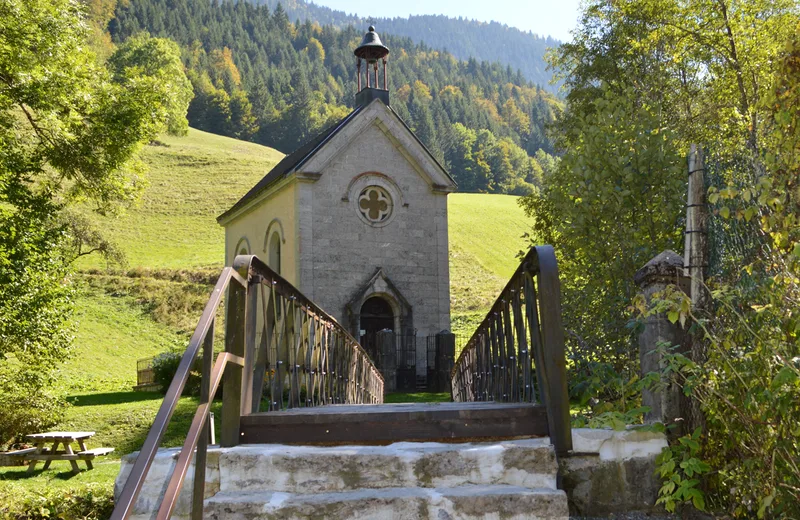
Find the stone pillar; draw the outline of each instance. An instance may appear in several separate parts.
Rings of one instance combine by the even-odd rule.
[[[448,331],[442,331],[436,335],[436,354],[435,371],[436,375],[435,392],[451,392],[451,380],[450,376],[455,360],[455,335]]]
[[[687,344],[686,332],[679,323],[672,324],[664,313],[647,317],[638,339],[640,353],[641,373],[642,377],[661,368],[662,357],[656,352],[659,345],[665,342],[668,346],[679,345],[680,350],[685,350]],[[653,294],[663,290],[669,285],[674,285],[688,292],[688,280],[684,275],[682,255],[668,250],[661,253],[636,272],[634,282],[640,287],[641,292],[649,302]],[[678,427],[669,434],[679,434],[683,416],[681,387],[676,384],[667,384],[662,391],[643,390],[643,404],[652,410],[645,415],[645,423],[661,422],[666,425],[677,422]]]
[[[380,360],[378,367],[384,379],[384,393],[392,392],[396,391],[397,381],[396,368],[397,370],[397,354],[395,344],[395,336],[393,332],[387,329],[376,333],[376,342]]]

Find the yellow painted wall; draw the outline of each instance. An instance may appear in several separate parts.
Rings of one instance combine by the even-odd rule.
[[[225,223],[226,237],[226,265],[231,265],[237,253],[236,247],[245,239],[249,246],[250,254],[254,254],[265,263],[269,264],[267,232],[270,225],[277,218],[282,226],[284,240],[281,250],[281,276],[298,287],[298,231],[296,210],[297,182],[293,178],[286,181],[278,181],[286,183],[274,190],[264,199],[260,199],[245,213],[239,215],[230,222]],[[270,234],[276,229],[280,229],[274,225],[269,228]]]

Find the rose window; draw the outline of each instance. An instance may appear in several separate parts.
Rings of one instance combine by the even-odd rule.
[[[364,217],[371,223],[380,223],[386,221],[391,215],[393,206],[391,197],[383,188],[376,186],[369,186],[362,191],[358,199],[358,207]]]

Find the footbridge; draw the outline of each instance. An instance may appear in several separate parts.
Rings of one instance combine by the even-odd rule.
[[[383,404],[384,379],[364,349],[338,322],[255,256],[239,256],[222,271],[142,448],[121,484],[112,519],[143,518],[345,518],[356,516],[367,518],[480,518],[499,512],[510,518],[566,518],[566,496],[556,487],[556,457],[572,450],[558,271],[552,246],[532,247],[456,360],[451,373],[452,403]],[[184,444],[178,453],[158,449],[197,358],[202,360],[201,398]],[[211,401],[222,391],[220,447],[209,450]],[[159,487],[157,504],[139,500],[154,467],[167,471],[166,484]]]

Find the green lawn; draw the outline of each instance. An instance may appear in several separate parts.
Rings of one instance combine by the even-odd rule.
[[[69,397],[71,404],[64,421],[58,427],[67,431],[92,431],[97,432],[91,441],[91,446],[106,446],[115,448],[114,458],[140,449],[163,400],[163,394],[152,392],[123,391],[81,394]],[[162,441],[162,447],[174,447],[182,445],[195,411],[198,405],[198,399],[191,397],[181,397]],[[211,409],[220,418],[221,401],[215,401]],[[219,421],[215,421],[217,433],[219,429]]]
[[[89,447],[114,447],[116,451],[109,456],[95,459],[93,470],[86,470],[84,462],[78,462],[80,473],[73,475],[68,461],[53,462],[48,470],[42,470],[42,464],[30,475],[24,467],[0,467],[0,519],[17,519],[22,512],[31,513],[33,509],[39,513],[35,518],[106,518],[110,511],[114,480],[119,472],[121,455],[140,449],[163,400],[162,394],[126,391],[122,392],[97,392],[70,396],[65,420],[55,428],[70,431],[96,431],[95,436],[88,441]],[[197,399],[184,397],[180,399],[162,442],[162,447],[173,447],[182,445],[198,404]],[[222,402],[215,402],[212,409],[218,418]],[[219,421],[215,421],[217,429],[219,435]]]
[[[451,402],[451,397],[449,393],[434,393],[428,392],[410,393],[396,392],[392,393],[386,394],[384,398],[384,403],[388,404],[397,403],[413,403],[436,402]]]
[[[34,518],[99,519],[107,519],[113,507],[113,486],[121,464],[118,459],[95,459],[93,470],[87,471],[83,462],[77,462],[83,471],[73,476],[69,462],[63,461],[53,462],[48,470],[37,469],[33,474],[28,474],[26,468],[0,468],[0,519],[11,520]]]
[[[112,389],[129,388],[136,383],[136,360],[151,357],[172,347],[184,346],[184,337],[163,325],[149,318],[145,308],[130,298],[109,295],[101,290],[85,287],[76,301],[74,350],[71,359],[63,366],[64,380],[71,391],[91,390],[95,391]]]

